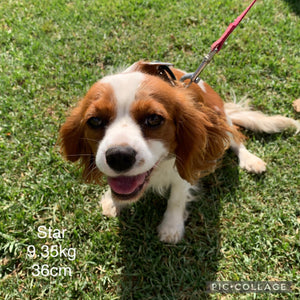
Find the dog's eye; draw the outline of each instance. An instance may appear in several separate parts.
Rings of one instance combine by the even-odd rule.
[[[91,128],[96,129],[102,128],[105,127],[106,123],[104,120],[98,117],[92,117],[87,120],[87,123]]]
[[[145,125],[148,127],[154,128],[160,126],[164,122],[164,118],[161,116],[157,114],[152,114],[148,116],[147,116],[144,122],[144,126]]]

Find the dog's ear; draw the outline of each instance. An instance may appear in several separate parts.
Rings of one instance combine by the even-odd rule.
[[[79,104],[71,113],[67,118],[65,122],[62,126],[59,132],[59,143],[61,147],[62,152],[66,159],[73,162],[79,160],[82,154],[86,154],[85,147],[86,147],[83,140],[83,128],[81,123],[82,117],[82,105]]]
[[[217,112],[201,104],[192,102],[182,98],[177,104],[176,129],[177,148],[175,149],[176,161],[176,166],[179,173],[182,178],[192,183],[196,181],[200,177],[208,173],[212,172],[215,168],[219,159],[221,158],[229,143],[229,138],[228,133],[230,130],[225,118],[223,117]]]
[[[98,181],[98,178],[100,178],[100,173],[97,168],[95,164],[95,158],[92,150],[88,142],[85,138],[84,134],[84,130],[83,117],[85,108],[84,100],[79,102],[77,107],[72,110],[70,115],[62,126],[59,132],[59,136],[58,143],[60,145],[63,156],[68,160],[72,162],[75,162],[79,160],[83,168],[83,176],[86,181]]]

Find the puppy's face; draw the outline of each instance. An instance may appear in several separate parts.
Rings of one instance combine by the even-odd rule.
[[[144,74],[137,72],[106,77],[93,87],[97,100],[92,102],[85,114],[85,136],[94,154],[96,167],[106,175],[115,200],[126,201],[133,201],[138,199],[145,189],[152,172],[159,163],[163,159],[175,148],[175,127],[171,110],[167,111],[166,106],[162,103],[167,99],[158,99],[148,90],[147,81]],[[153,87],[153,82],[149,84]],[[152,77],[147,79],[151,81]]]
[[[182,178],[190,181],[196,178],[200,171],[215,163],[215,159],[224,153],[224,131],[219,133],[214,129],[214,136],[210,137],[209,134],[215,126],[212,121],[216,116],[212,117],[210,111],[205,111],[205,107],[197,106],[194,99],[182,88],[175,88],[161,78],[139,72],[131,72],[106,77],[92,86],[85,97],[73,111],[60,131],[61,143],[65,156],[72,161],[80,159],[84,166],[84,172],[87,179],[98,179],[101,173],[106,175],[115,201],[132,202],[138,200],[145,190],[154,170],[159,167],[160,162],[173,156],[175,160],[175,166]]]

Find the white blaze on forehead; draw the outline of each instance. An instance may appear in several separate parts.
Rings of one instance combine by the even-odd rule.
[[[115,75],[105,77],[100,81],[105,83],[109,83],[113,89],[117,104],[117,118],[121,117],[129,113],[131,105],[135,99],[135,96],[138,89],[143,81],[145,77],[143,73],[137,72],[130,73],[123,73]]]

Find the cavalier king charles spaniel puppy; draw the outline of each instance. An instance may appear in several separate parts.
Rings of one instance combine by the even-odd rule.
[[[279,132],[289,127],[294,127],[299,131],[300,123],[292,119],[280,116],[269,117],[259,112],[253,111],[245,105],[233,103],[224,103],[218,94],[207,84],[201,80],[198,84],[194,83],[187,87],[186,83],[178,81],[185,73],[164,63],[154,63],[139,61],[121,73],[105,77],[93,85],[84,97],[73,110],[60,130],[60,142],[63,154],[70,162],[80,161],[83,168],[83,173],[86,180],[101,183],[101,176],[106,175],[109,188],[101,199],[103,214],[109,216],[116,216],[124,205],[138,201],[147,189],[152,189],[161,193],[170,188],[170,194],[162,222],[158,227],[159,240],[170,243],[177,243],[184,236],[184,225],[187,214],[186,205],[192,198],[190,191],[194,183],[201,177],[211,172],[216,168],[226,149],[230,147],[238,157],[240,166],[250,172],[261,173],[266,170],[266,163],[248,151],[243,144],[244,137],[238,130],[239,126],[252,130],[270,133]]]

